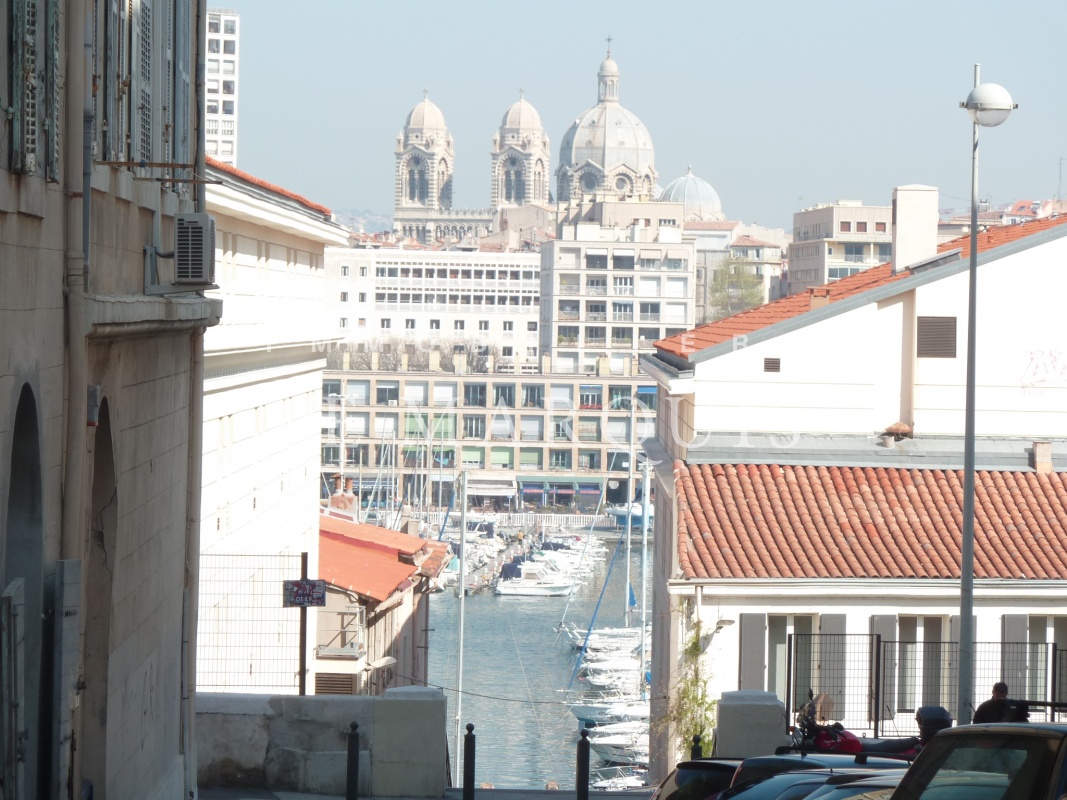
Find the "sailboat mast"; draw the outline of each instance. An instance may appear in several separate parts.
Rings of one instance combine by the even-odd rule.
[[[643,465],[642,502],[642,524],[641,602],[640,654],[641,696],[642,701],[648,697],[647,686],[645,679],[647,610],[647,546],[650,506],[649,496],[650,492],[650,464],[646,455]]]
[[[632,584],[631,569],[632,512],[634,500],[634,490],[635,472],[634,468],[635,452],[635,394],[629,398],[630,413],[629,424],[629,440],[628,467],[626,529],[625,537],[626,541],[625,554],[625,572],[626,578],[625,589],[623,593],[624,605],[623,626],[629,627],[631,620],[630,593]]]
[[[459,784],[461,758],[461,715],[463,691],[463,658],[464,618],[466,587],[465,554],[465,543],[467,524],[467,471],[460,473],[462,502],[460,525],[459,574],[458,589],[459,593],[457,667],[455,712],[455,739],[453,764],[455,768],[454,786]]]

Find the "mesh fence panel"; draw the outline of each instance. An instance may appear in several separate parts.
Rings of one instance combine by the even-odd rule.
[[[299,608],[282,608],[282,583],[300,577],[301,563],[300,554],[254,555],[205,554],[201,556],[197,648],[197,691],[296,694],[298,690],[299,652]]]

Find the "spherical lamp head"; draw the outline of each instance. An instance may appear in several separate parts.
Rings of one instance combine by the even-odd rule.
[[[984,127],[994,127],[1003,123],[1017,105],[1013,103],[1009,92],[1003,87],[997,84],[985,83],[976,87],[971,91],[963,105],[968,111],[974,123]]]

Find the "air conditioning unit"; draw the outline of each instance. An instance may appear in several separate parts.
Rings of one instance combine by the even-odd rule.
[[[176,214],[175,221],[175,284],[209,285],[214,283],[215,265],[215,219],[206,213]]]
[[[389,400],[388,402],[388,406],[392,407],[396,407],[398,403],[397,404],[397,400]]]

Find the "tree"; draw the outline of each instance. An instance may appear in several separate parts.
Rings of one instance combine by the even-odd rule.
[[[751,262],[740,259],[727,259],[710,271],[711,277],[707,286],[707,305],[706,322],[715,321],[763,304],[764,300],[764,290],[763,277],[756,274],[754,266]]]
[[[699,735],[707,742],[715,726],[717,702],[707,693],[707,679],[701,667],[704,648],[706,642],[702,635],[701,624],[697,620],[680,655],[675,681],[666,712],[657,723],[663,729],[669,729],[673,735],[676,753],[688,754],[693,735]]]

